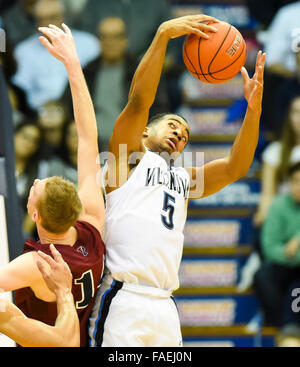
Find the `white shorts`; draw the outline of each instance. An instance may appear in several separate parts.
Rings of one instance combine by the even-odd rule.
[[[90,318],[89,337],[91,347],[177,347],[182,346],[182,338],[178,313],[175,302],[170,293],[160,289],[129,284],[120,282],[106,276],[103,281],[98,293]]]

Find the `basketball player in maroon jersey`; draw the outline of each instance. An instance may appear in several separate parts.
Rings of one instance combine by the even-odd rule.
[[[96,163],[98,152],[96,119],[93,106],[78,58],[73,38],[70,29],[63,24],[64,31],[55,26],[38,29],[48,37],[43,36],[39,38],[41,42],[49,51],[52,55],[63,63],[67,71],[71,88],[74,110],[74,114],[78,135],[78,193],[73,184],[59,177],[54,177],[35,181],[30,191],[27,208],[30,216],[36,224],[40,240],[36,242],[30,239],[25,244],[23,254],[5,266],[0,269],[0,288],[6,291],[17,290],[15,296],[15,303],[27,316],[53,326],[57,316],[56,297],[48,288],[36,264],[39,250],[51,256],[49,245],[53,243],[68,265],[73,275],[72,291],[80,323],[80,346],[87,346],[87,328],[88,320],[98,285],[102,276],[105,247],[101,235],[105,219],[105,209],[102,193],[96,181],[100,168]]]
[[[80,332],[78,316],[75,308],[73,295],[71,291],[72,285],[72,275],[68,266],[63,260],[59,252],[55,249],[54,245],[49,245],[53,258],[41,252],[37,252],[41,257],[41,261],[37,261],[37,265],[49,290],[53,292],[56,296],[57,310],[58,315],[54,326],[50,326],[39,321],[26,317],[21,310],[12,303],[4,298],[0,300],[0,332],[6,335],[17,342],[21,345],[29,347],[42,346],[49,347],[53,346],[70,347],[80,346]]]

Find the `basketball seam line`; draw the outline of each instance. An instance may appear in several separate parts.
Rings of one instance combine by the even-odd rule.
[[[191,73],[196,74],[202,76],[215,74],[225,70],[226,69],[230,66],[234,64],[236,61],[237,60],[241,57],[245,49],[245,45],[244,44],[242,51],[237,59],[232,62],[232,63],[228,65],[224,68],[220,69],[216,71],[214,71],[210,73],[205,73],[201,74],[201,73],[194,72],[188,68],[186,69]]]
[[[230,26],[232,25],[230,25],[226,35],[223,40],[221,44],[213,57],[209,65],[208,66],[208,72],[211,77],[210,69],[211,65],[219,52],[226,40],[229,34],[232,27]]]
[[[198,64],[202,73],[202,77],[203,75],[204,77],[205,78],[207,82],[209,82],[205,75],[204,75],[202,67],[200,61],[200,47],[201,39],[199,36],[198,47]],[[198,79],[200,80],[199,77]]]
[[[195,71],[196,72],[192,72],[192,73],[196,73],[198,77],[199,75],[199,74],[196,69],[192,62],[191,61],[187,53],[186,48],[186,41],[184,44],[184,51],[188,61],[189,61],[191,65]]]
[[[232,63],[222,70],[219,71],[222,71],[234,64],[242,55],[243,54],[245,49],[245,45],[244,45],[241,53],[240,54]],[[216,80],[227,80],[227,77],[226,79],[218,78],[217,78],[212,75],[210,76]],[[211,74],[213,74],[217,73],[215,72],[213,73]]]

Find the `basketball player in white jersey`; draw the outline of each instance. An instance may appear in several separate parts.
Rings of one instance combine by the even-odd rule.
[[[108,150],[115,159],[108,160],[108,175],[106,175],[106,231],[105,242],[107,247],[106,272],[90,321],[90,346],[127,347],[157,347],[180,346],[182,342],[179,318],[175,304],[170,295],[179,287],[178,272],[183,250],[183,229],[185,224],[189,199],[201,198],[215,193],[227,185],[245,176],[252,162],[258,139],[263,87],[263,72],[266,54],[258,53],[254,77],[250,79],[245,68],[241,70],[244,82],[244,96],[249,103],[243,124],[235,140],[229,156],[188,170],[181,167],[174,168],[165,158],[167,154],[179,155],[186,146],[189,136],[189,128],[187,122],[179,115],[169,114],[156,118],[147,125],[149,110],[154,101],[161,74],[168,41],[192,32],[204,38],[215,31],[211,26],[198,22],[215,19],[204,15],[196,15],[178,18],[165,22],[159,27],[151,45],[141,61],[134,76],[129,94],[128,104],[117,119]],[[136,165],[130,155],[137,152]]]

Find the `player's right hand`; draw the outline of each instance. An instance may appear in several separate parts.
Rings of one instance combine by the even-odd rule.
[[[40,251],[38,253],[42,260],[37,260],[37,265],[41,273],[46,284],[51,291],[56,294],[61,291],[67,292],[71,291],[72,287],[72,275],[68,265],[63,259],[61,254],[56,250],[53,244],[51,244],[50,248],[53,258],[50,256]],[[46,262],[49,266],[44,263]]]
[[[78,61],[78,57],[77,54],[74,40],[71,31],[63,22],[62,26],[64,30],[63,30],[56,26],[50,24],[49,27],[39,27],[38,30],[45,35],[39,37],[40,42],[46,47],[50,54],[62,62],[66,66],[74,61]]]
[[[211,25],[206,24],[206,20],[208,22],[210,21],[215,23],[220,22],[216,18],[201,14],[199,15],[195,15],[185,16],[173,19],[165,22],[159,27],[159,31],[163,31],[170,39],[179,37],[188,34],[192,33],[198,35],[196,36],[202,37],[207,39],[210,37],[207,33],[211,32],[215,32],[218,30]]]

